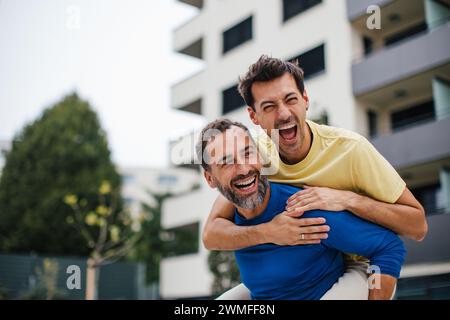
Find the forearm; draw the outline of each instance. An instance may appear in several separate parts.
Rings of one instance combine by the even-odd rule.
[[[393,296],[397,280],[395,277],[389,275],[383,274],[373,274],[369,280],[369,300],[390,300]]]
[[[264,230],[264,224],[252,226],[238,226],[226,219],[222,218],[216,218],[207,224],[203,232],[203,243],[208,250],[236,250],[265,243]]]
[[[393,204],[381,202],[355,193],[351,193],[350,199],[347,203],[347,210],[360,217],[361,218],[377,224],[389,229],[400,235],[416,240],[423,240],[427,231],[426,223],[423,209],[400,204]]]

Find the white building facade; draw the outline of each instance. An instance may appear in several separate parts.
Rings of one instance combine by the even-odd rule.
[[[251,64],[263,54],[288,60],[298,57],[305,72],[305,84],[310,100],[309,118],[315,119],[325,114],[329,125],[353,130],[369,138],[379,150],[397,169],[427,208],[427,214],[444,213],[437,218],[449,226],[450,198],[450,84],[450,38],[448,1],[427,0],[249,0],[179,0],[198,8],[198,15],[174,31],[174,48],[177,52],[203,60],[206,66],[203,70],[172,87],[172,107],[178,110],[195,113],[210,121],[223,116],[242,122],[253,129],[242,100],[237,93],[238,76],[243,75]],[[208,252],[199,242],[199,251],[194,254],[164,259],[161,265],[161,297],[166,298],[210,297],[212,279],[207,263]],[[163,208],[163,223],[166,229],[197,222],[201,231],[216,195],[201,181],[201,189],[168,201]],[[437,253],[438,261],[431,257],[422,258],[420,253],[410,263],[405,276],[418,277],[427,276],[423,266],[431,263],[444,275],[449,273],[450,251],[447,245]],[[194,155],[195,134],[189,134],[172,144],[172,164],[192,163]],[[380,7],[381,30],[369,30],[366,22],[373,12],[367,13],[367,9],[371,4]],[[415,243],[410,244],[416,252],[434,244],[424,242],[417,249]]]

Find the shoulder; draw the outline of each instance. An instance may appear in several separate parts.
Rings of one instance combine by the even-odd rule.
[[[303,189],[301,188],[286,184],[282,184],[278,183],[270,182],[271,190],[271,197],[274,198],[279,199],[286,200],[292,195],[301,190]]]
[[[356,145],[366,140],[363,136],[353,131],[341,128],[325,125],[321,125],[309,120],[307,122],[314,134],[318,136],[319,138],[330,141],[338,141]]]

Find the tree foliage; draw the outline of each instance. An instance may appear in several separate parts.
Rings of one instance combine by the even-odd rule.
[[[34,252],[44,254],[59,254],[88,255],[89,251],[80,233],[76,232],[66,221],[73,210],[62,201],[67,194],[76,194],[80,200],[86,203],[90,210],[95,210],[98,206],[98,187],[104,179],[111,183],[112,188],[120,188],[120,177],[111,161],[105,133],[101,128],[96,114],[87,102],[82,100],[74,93],[64,98],[57,104],[45,110],[37,120],[28,125],[14,138],[11,151],[7,154],[6,161],[0,180],[0,250],[7,252]]]

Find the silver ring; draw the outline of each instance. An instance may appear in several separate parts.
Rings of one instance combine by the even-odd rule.
[[[301,239],[304,240],[305,240],[305,235],[303,234],[301,234]]]

